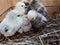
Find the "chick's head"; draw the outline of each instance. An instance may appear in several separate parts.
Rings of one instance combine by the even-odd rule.
[[[20,9],[25,9],[26,5],[22,2],[18,2],[15,6],[15,8]]]
[[[28,13],[28,19],[30,22],[33,18],[33,20],[36,19],[37,15],[37,12],[34,10],[30,10]]]

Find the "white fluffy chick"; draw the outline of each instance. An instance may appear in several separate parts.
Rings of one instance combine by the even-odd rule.
[[[5,36],[13,36],[16,32],[21,26],[23,21],[21,17],[19,17],[20,14],[18,10],[11,10],[10,13],[9,11],[7,15],[1,23],[0,26],[0,32]]]
[[[16,6],[15,4],[15,9],[18,9],[20,12],[22,17],[25,13],[25,11],[26,5],[21,1],[22,2],[17,2]]]
[[[41,27],[39,26],[45,25],[47,21],[46,17],[45,17],[41,14],[37,12],[34,10],[30,10],[28,13],[28,18],[31,23],[33,28],[38,29]]]
[[[27,15],[23,16],[22,17],[23,21],[23,25],[22,26],[19,30],[20,31],[17,31],[21,33],[30,31],[31,27],[31,23],[28,21],[27,16]]]

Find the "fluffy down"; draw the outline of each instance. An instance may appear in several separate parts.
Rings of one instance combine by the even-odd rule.
[[[21,17],[17,16],[20,14],[18,10],[13,10],[9,12],[8,13],[7,15],[1,23],[0,26],[0,31],[3,35],[7,36],[11,36],[15,34],[17,32],[15,31],[19,31],[18,30],[22,25],[23,21]]]
[[[46,7],[41,3],[37,1],[39,0],[33,0],[33,3],[31,3],[34,7],[35,10],[41,14],[45,16],[47,15],[47,11]]]
[[[21,33],[30,31],[31,25],[31,24],[28,20],[26,15],[22,17],[22,18],[24,22],[22,26],[19,30],[20,31],[17,31]]]
[[[25,10],[26,6],[23,2],[17,2],[16,6],[15,4],[15,9],[18,9],[20,11],[20,15],[23,16],[25,14]]]
[[[28,18],[32,25],[35,29],[39,29],[40,27],[41,26],[46,24],[47,22],[46,16],[45,18],[42,14],[41,14],[33,10],[30,10],[28,13]]]

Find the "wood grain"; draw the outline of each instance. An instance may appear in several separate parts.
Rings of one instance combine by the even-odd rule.
[[[60,0],[39,0],[39,2],[43,3],[45,6],[60,6]]]
[[[60,7],[46,7],[48,12],[48,15],[52,16],[54,13],[60,13]]]
[[[0,0],[0,15],[5,12],[5,11],[11,7],[11,5],[10,0]]]
[[[19,0],[11,0],[12,2],[12,6],[15,6],[17,2],[21,1]]]
[[[46,6],[60,6],[60,0],[37,0],[42,3]],[[15,5],[18,1],[22,1],[20,0],[12,0],[12,5],[15,6]]]

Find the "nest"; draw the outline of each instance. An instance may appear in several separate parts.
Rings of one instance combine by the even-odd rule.
[[[39,44],[43,45],[47,45],[51,44],[54,45],[54,44],[58,45],[60,41],[60,35],[59,37],[60,33],[60,19],[58,18],[52,19],[54,18],[49,18],[49,21],[47,25],[45,26],[47,27],[42,30],[37,30],[39,31],[35,32],[31,29],[31,31],[24,33],[21,34],[17,32],[16,33],[14,36],[9,37],[7,37],[13,41],[11,42],[9,42],[1,33],[0,36],[0,43],[11,45],[16,44],[16,45],[20,44],[25,45],[26,44],[27,45],[31,44],[32,45],[36,44],[34,45],[41,45]]]

